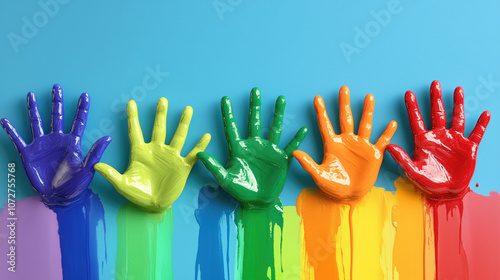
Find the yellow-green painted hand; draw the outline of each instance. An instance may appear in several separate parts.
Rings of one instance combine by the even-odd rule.
[[[180,153],[185,141],[193,112],[192,108],[189,106],[184,109],[180,122],[170,145],[165,145],[166,129],[166,119],[168,103],[164,97],[158,101],[151,142],[145,144],[139,122],[136,103],[132,100],[128,102],[127,107],[128,129],[131,149],[129,166],[123,175],[107,164],[101,163],[96,164],[94,168],[115,186],[117,191],[126,198],[141,208],[151,212],[161,212],[167,209],[181,194],[188,176],[197,159],[196,154],[204,150],[210,141],[210,134],[205,134],[190,153],[186,157],[182,157]]]

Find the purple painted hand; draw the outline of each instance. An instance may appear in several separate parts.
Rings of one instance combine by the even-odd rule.
[[[45,135],[43,130],[42,121],[38,109],[36,97],[33,92],[28,93],[27,102],[33,138],[33,142],[28,146],[10,122],[5,118],[1,120],[2,126],[8,134],[15,146],[21,157],[24,169],[30,183],[47,205],[66,205],[77,199],[88,187],[94,175],[93,166],[98,163],[105,149],[111,140],[111,137],[107,136],[100,139],[93,145],[85,158],[82,157],[81,148],[81,139],[86,125],[89,106],[89,95],[85,92],[80,97],[77,110],[70,134],[63,134],[64,122],[63,97],[62,89],[58,84],[54,84],[52,92],[52,130],[50,134]]]

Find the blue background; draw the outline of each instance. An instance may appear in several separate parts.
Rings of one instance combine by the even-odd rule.
[[[413,145],[403,99],[405,90],[415,91],[428,127],[430,123],[428,89],[433,79],[442,82],[446,110],[451,117],[454,87],[463,86],[466,96],[466,134],[470,133],[482,111],[491,110],[492,119],[479,150],[476,172],[470,186],[481,195],[500,190],[497,181],[500,126],[500,1],[399,1],[372,1],[364,3],[295,0],[285,1],[122,1],[66,1],[48,15],[39,3],[4,0],[0,4],[0,117],[8,117],[28,143],[31,139],[25,99],[27,92],[34,91],[37,95],[46,133],[50,130],[51,86],[59,82],[65,91],[66,133],[70,127],[80,93],[87,92],[91,95],[91,108],[84,139],[87,143],[105,135],[114,138],[101,160],[124,172],[128,163],[129,147],[125,114],[126,101],[133,98],[137,101],[141,124],[146,140],[150,138],[156,102],[162,96],[169,100],[167,143],[171,138],[184,107],[190,105],[195,111],[183,154],[187,153],[204,133],[211,132],[212,140],[207,151],[226,163],[228,157],[220,110],[220,97],[230,95],[242,135],[246,135],[249,92],[256,85],[262,90],[263,126],[269,128],[276,98],[282,94],[288,98],[281,146],[285,146],[301,126],[306,125],[311,130],[300,148],[320,162],[322,156],[322,145],[313,108],[314,95],[323,95],[335,130],[339,131],[337,93],[342,85],[349,85],[355,122],[359,122],[364,96],[371,92],[376,98],[374,125],[371,141],[375,142],[391,119],[397,120],[399,127],[392,141],[410,152]],[[179,279],[193,279],[197,247],[198,226],[194,217],[199,189],[215,181],[200,163],[196,163],[180,198],[174,203],[174,276]],[[109,272],[113,271],[116,248],[116,212],[125,201],[101,175],[97,173],[90,187],[100,196],[106,211]],[[285,205],[293,205],[302,188],[314,186],[312,179],[294,160],[281,198]],[[20,159],[6,134],[0,133],[0,178],[6,178],[6,162],[16,162],[21,173]],[[402,172],[387,153],[376,185],[393,191],[393,182]],[[136,91],[153,68],[169,75],[149,82],[157,85],[144,92]],[[17,190],[18,199],[35,195],[23,175]],[[376,14],[392,5],[398,6],[383,24],[376,24]],[[343,43],[357,48],[357,52],[346,56],[340,48]],[[23,35],[24,19],[40,26]],[[364,42],[356,41],[357,28],[370,34]],[[21,44],[11,43],[12,33],[25,38]],[[1,191],[0,202],[6,201],[6,191]],[[85,154],[91,145],[84,144]]]

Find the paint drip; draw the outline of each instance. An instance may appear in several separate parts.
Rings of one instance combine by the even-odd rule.
[[[337,202],[315,188],[308,188],[303,190],[297,201],[297,211],[301,218],[302,250],[302,279],[424,279],[424,208],[422,194],[406,179],[400,178],[395,182],[396,190],[395,194],[375,187],[358,203],[350,205]]]
[[[424,200],[421,192],[415,188],[413,184],[406,178],[400,177],[394,183],[396,189],[394,201],[395,204],[392,217],[393,225],[395,229],[395,234],[393,254],[393,279],[430,279],[424,278],[425,272],[425,254],[426,250],[424,246],[425,232]],[[429,270],[434,272],[434,263],[431,262]],[[434,247],[432,241],[432,251]]]
[[[237,271],[238,279],[246,280],[265,279],[280,279],[283,271],[281,254],[283,229],[283,207],[279,198],[273,207],[262,209],[239,207],[236,212],[235,219],[238,229],[237,237],[238,241]],[[275,247],[275,239],[279,239],[279,248]]]
[[[491,192],[489,196],[484,196],[471,192],[464,197],[463,204],[462,236],[464,249],[468,258],[469,272],[470,279],[492,279],[497,278],[500,273],[500,267],[498,263],[500,259],[500,194],[497,192]]]
[[[23,280],[27,279],[54,280],[59,280],[63,279],[61,263],[61,254],[57,220],[57,215],[43,204],[39,196],[21,199],[16,202],[15,223],[15,243],[9,242],[10,231],[8,227],[4,226],[0,227],[0,251],[10,255],[10,247],[15,245],[15,273],[6,269],[10,265],[4,262],[0,271],[0,279]],[[0,219],[5,222],[10,216],[6,204],[0,212]]]
[[[428,208],[433,216],[435,247],[436,275],[436,279],[470,279],[469,275],[468,260],[464,248],[462,234],[463,200],[438,201],[432,200],[427,200]]]
[[[314,188],[305,188],[299,196],[297,202],[297,213],[301,217],[302,255],[302,279],[314,280],[312,279],[349,279],[350,275],[350,243],[349,214],[350,206],[346,204],[336,203],[329,197],[318,189]]]
[[[494,279],[500,275],[500,269],[497,263],[500,258],[500,218],[500,195],[494,192],[487,196],[483,196],[469,191],[462,200],[442,201],[427,201],[428,207],[432,212],[435,240],[436,279]]]
[[[394,243],[396,232],[393,219],[393,210],[395,207],[396,198],[393,193],[385,191],[381,188],[373,187],[369,193],[358,203],[354,204],[352,215],[351,234],[352,262],[352,275],[351,279],[394,279],[393,274],[393,259]]]
[[[118,242],[115,272],[115,279],[141,279],[145,280],[164,279],[168,280],[173,279],[172,260],[173,208],[169,208],[164,212],[156,213],[146,212],[131,203],[126,203],[120,207],[117,217],[117,238]]]
[[[283,273],[281,279],[286,280],[301,280],[301,262],[300,258],[301,254],[301,243],[300,218],[297,213],[295,206],[284,206],[283,211],[283,230],[282,247],[280,243],[281,239],[275,238],[275,246],[273,247],[281,249]]]
[[[97,194],[95,194],[88,188],[83,194],[80,199],[68,205],[62,206],[51,206],[51,208],[56,214],[59,227],[58,231],[60,240],[61,256],[63,276],[64,279],[98,279],[102,278],[107,260],[105,236],[104,208]]]
[[[210,280],[214,279],[227,280],[232,279],[230,272],[230,260],[235,258],[235,249],[232,245],[233,234],[237,231],[233,216],[238,203],[220,187],[214,188],[210,186],[205,186],[200,190],[198,198],[198,208],[195,212],[196,219],[200,227],[198,238],[198,250],[196,260],[195,275],[195,279],[200,280]]]

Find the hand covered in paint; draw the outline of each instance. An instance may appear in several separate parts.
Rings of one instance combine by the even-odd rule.
[[[419,110],[415,94],[410,91],[406,91],[405,100],[414,141],[415,149],[413,161],[403,149],[395,145],[389,145],[388,151],[402,168],[412,182],[431,199],[461,199],[469,190],[469,184],[474,172],[478,146],[484,134],[490,119],[490,112],[486,111],[482,114],[469,138],[465,138],[464,133],[465,122],[464,105],[464,93],[461,87],[456,88],[454,94],[454,108],[451,129],[446,128],[446,116],[442,99],[441,86],[438,81],[434,81],[430,87],[432,129],[427,131]]]
[[[210,134],[205,134],[199,141],[195,147],[186,157],[182,157],[180,153],[185,142],[193,112],[192,108],[189,106],[184,109],[180,122],[170,145],[165,145],[166,131],[166,119],[168,102],[164,97],[158,101],[151,142],[145,144],[139,122],[136,103],[132,100],[127,103],[128,129],[131,149],[129,166],[123,175],[107,164],[101,163],[96,164],[95,169],[111,182],[119,193],[138,206],[150,212],[161,212],[167,209],[180,196],[190,172],[197,159],[196,154],[204,150],[210,141]]]
[[[273,121],[267,139],[261,138],[261,96],[259,88],[253,88],[250,97],[250,110],[248,127],[249,133],[248,139],[241,139],[234,119],[232,106],[229,97],[222,98],[221,103],[225,133],[228,144],[229,158],[227,168],[223,167],[215,158],[207,153],[199,153],[198,156],[213,175],[221,186],[244,206],[254,208],[264,208],[271,207],[278,199],[283,188],[290,163],[292,159],[292,152],[297,149],[307,133],[307,127],[301,128],[289,144],[283,150],[278,147],[282,129],[283,118],[286,102],[285,97],[281,96],[277,99]]]
[[[52,90],[52,130],[50,134],[44,135],[42,121],[39,113],[36,96],[33,92],[28,93],[27,101],[33,138],[33,142],[27,145],[8,119],[2,119],[1,124],[13,142],[22,159],[23,166],[29,182],[47,205],[64,205],[69,203],[87,189],[94,175],[93,167],[100,159],[103,152],[111,140],[111,137],[103,137],[94,144],[85,158],[82,158],[81,147],[81,140],[86,124],[90,101],[88,93],[83,93],[79,100],[78,107],[71,130],[69,134],[63,134],[64,124],[63,95],[62,88],[56,84]]]
[[[394,121],[390,122],[385,131],[374,146],[369,140],[371,133],[375,98],[370,93],[365,99],[363,113],[359,128],[358,135],[353,134],[353,118],[350,105],[350,94],[347,86],[343,86],[339,91],[340,111],[340,120],[341,134],[336,136],[328,117],[323,100],[320,96],[316,96],[314,103],[320,131],[324,145],[324,157],[320,166],[308,155],[301,151],[295,151],[293,155],[313,178],[320,189],[336,200],[342,202],[357,201],[364,197],[375,183],[382,162],[385,149],[396,130],[398,124]]]

